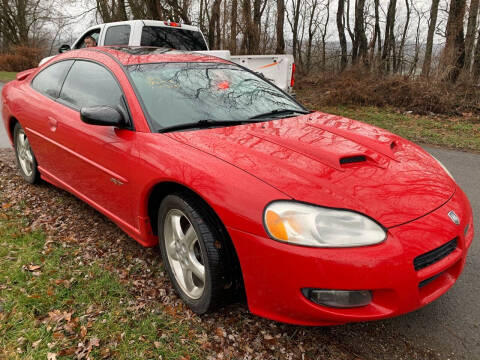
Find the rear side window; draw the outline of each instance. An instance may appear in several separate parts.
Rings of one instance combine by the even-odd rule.
[[[104,45],[128,45],[130,36],[130,25],[120,25],[116,26],[112,26],[107,29],[104,42]]]
[[[60,94],[60,98],[74,107],[79,109],[83,107],[102,105],[109,105],[117,108],[122,106],[121,98],[122,92],[117,82],[111,73],[107,69],[102,66],[92,62],[76,60],[66,78]]]
[[[142,31],[141,44],[143,46],[163,47],[181,50],[196,51],[207,50],[206,44],[201,32],[172,27],[144,26]]]
[[[36,75],[31,84],[33,88],[41,93],[54,98],[58,97],[64,79],[74,60],[68,60],[55,63],[49,66]]]

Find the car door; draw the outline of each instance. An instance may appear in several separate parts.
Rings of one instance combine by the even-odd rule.
[[[63,105],[63,112],[58,112],[55,117],[57,128],[55,132],[55,140],[58,144],[58,149],[54,176],[66,187],[85,200],[98,207],[116,220],[134,226],[135,222],[132,207],[130,173],[135,170],[138,163],[135,148],[136,134],[131,125],[121,129],[110,126],[89,125],[81,121],[80,114],[80,108],[85,107],[107,105],[114,107],[120,111],[128,121],[129,113],[121,87],[114,75],[104,66],[96,62],[77,59],[72,66],[63,84],[58,101]]]
[[[55,168],[56,162],[54,154],[57,152],[57,147],[51,139],[57,129],[53,120],[58,112],[62,112],[64,107],[56,102],[65,77],[74,61],[72,60],[61,60],[50,65],[35,75],[30,84],[31,89],[25,92],[25,96],[23,100],[25,105],[21,107],[22,113],[20,119],[28,137],[40,168],[41,173],[50,172]]]

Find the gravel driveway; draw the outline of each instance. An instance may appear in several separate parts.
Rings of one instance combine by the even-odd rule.
[[[257,331],[262,328],[269,328],[272,334],[285,332],[290,340],[301,338],[304,342],[302,346],[307,349],[318,348],[328,349],[330,345],[351,355],[351,359],[357,358],[362,359],[480,359],[480,308],[479,304],[480,286],[480,257],[479,230],[472,245],[464,272],[455,286],[445,295],[433,303],[413,313],[388,320],[326,328],[306,328],[281,325],[254,317],[248,314],[245,308],[240,305],[212,316],[208,321],[217,322],[227,330],[235,320],[228,318],[232,316],[246,317],[261,327],[245,328],[246,332]],[[444,163],[470,198],[475,216],[477,230],[480,226],[480,189],[478,185],[480,180],[480,155],[436,148],[424,147]],[[46,184],[38,188],[21,185],[25,192],[34,192],[38,201],[47,201],[51,196],[64,197],[80,209],[80,218],[84,212],[85,219],[90,219],[94,213],[98,221],[105,222],[103,217],[66,193]],[[13,162],[12,152],[5,149],[0,151],[0,164],[9,165],[3,169],[11,169]],[[10,146],[1,123],[0,128],[0,148]],[[120,231],[115,225],[106,221],[108,231],[116,233]],[[12,169],[8,182],[22,183],[14,174]],[[56,211],[49,210],[54,215]]]

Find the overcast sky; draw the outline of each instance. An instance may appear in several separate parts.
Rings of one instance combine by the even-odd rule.
[[[101,19],[96,19],[96,11],[89,11],[86,15],[78,16],[84,13],[89,9],[94,8],[96,1],[92,0],[81,0],[69,2],[65,4],[64,11],[72,16],[75,16],[75,20],[69,27],[63,36],[63,41],[72,42],[85,30],[89,27],[97,23]],[[423,17],[421,23],[421,38],[425,39],[427,30],[430,6],[431,6],[431,0],[414,0],[414,7],[421,13]],[[329,33],[328,41],[338,41],[338,35],[336,25],[337,0],[331,0],[330,11],[330,17],[328,35]],[[398,32],[402,29],[406,19],[405,0],[397,0],[397,24]],[[449,0],[440,0],[439,23],[440,27],[445,26],[447,12],[441,10],[448,7]],[[417,15],[412,11],[409,35],[409,40],[414,41],[415,32],[417,25]],[[381,11],[383,19],[388,7],[389,0],[380,0]],[[286,39],[291,38],[290,33],[291,33],[288,21],[285,21],[285,33]],[[368,13],[373,15],[373,0],[367,0]],[[350,16],[351,20],[351,25],[353,28],[353,19],[354,13],[353,8],[355,1],[352,0]],[[438,43],[442,42],[442,37],[436,36],[435,42]],[[291,7],[291,0],[287,0],[287,7]]]

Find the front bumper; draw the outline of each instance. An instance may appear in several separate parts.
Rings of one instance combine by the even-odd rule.
[[[461,189],[457,188],[453,197],[439,209],[412,222],[389,229],[387,240],[380,244],[366,247],[334,249],[300,247],[281,243],[266,237],[261,237],[229,228],[241,265],[249,309],[254,314],[282,322],[303,325],[331,325],[388,318],[415,310],[431,302],[447,291],[457,280],[464,266],[468,249],[473,239],[474,233],[471,208],[468,200]],[[306,299],[301,292],[302,288],[349,290],[372,290],[373,298],[369,305],[357,308],[343,309],[330,308],[315,304]],[[414,267],[414,258],[440,247],[453,239],[457,241],[457,247],[444,258],[418,271]],[[462,221],[456,226],[447,215],[453,209]],[[470,228],[465,235],[467,224]]]

